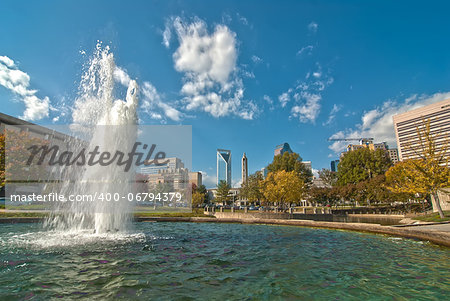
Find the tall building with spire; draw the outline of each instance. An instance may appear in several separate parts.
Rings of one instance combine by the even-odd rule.
[[[243,185],[247,182],[248,176],[248,160],[245,153],[244,152],[242,159],[242,169],[241,167],[242,175],[242,180],[241,185]]]

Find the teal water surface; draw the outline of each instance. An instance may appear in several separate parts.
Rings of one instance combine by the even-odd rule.
[[[385,236],[332,230],[280,226],[202,223],[143,223],[134,223],[133,233],[98,236],[88,233],[57,233],[44,231],[36,224],[0,225],[0,300],[46,300],[59,298],[97,300],[111,299],[136,300],[309,300],[446,300],[450,294],[450,250],[422,242]]]

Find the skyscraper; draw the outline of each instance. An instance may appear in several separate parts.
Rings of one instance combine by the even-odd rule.
[[[334,160],[332,161],[331,162],[331,171],[336,172],[338,171],[338,168],[339,160]]]
[[[221,180],[224,180],[230,187],[231,185],[231,150],[217,149],[217,186]]]
[[[245,153],[244,152],[242,159],[242,164],[241,168],[242,174],[242,181],[241,185],[243,185],[247,182],[248,176],[248,160]]]
[[[284,153],[284,152],[293,153],[293,152],[288,143],[284,143],[277,146],[276,147],[274,151],[274,156],[281,155],[285,154]]]

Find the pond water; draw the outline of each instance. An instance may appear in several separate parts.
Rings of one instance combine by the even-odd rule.
[[[0,300],[46,300],[55,298],[101,300],[107,299],[208,300],[283,300],[287,299],[318,300],[417,300],[443,300],[450,295],[450,249],[418,241],[371,234],[311,228],[265,225],[190,223],[142,223],[133,223],[133,231],[128,234],[109,234],[97,235],[85,232],[63,233],[44,231],[38,224],[22,224],[0,225]]]

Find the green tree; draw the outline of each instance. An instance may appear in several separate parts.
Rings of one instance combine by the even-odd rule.
[[[198,186],[194,184],[192,184],[192,207],[195,208],[199,207],[203,204],[207,202],[208,198],[208,193],[206,187],[203,185]]]
[[[386,178],[384,174],[380,175],[377,175],[372,178],[360,182],[355,185],[356,186],[355,199],[361,204],[365,204],[369,206],[375,203],[381,203],[387,200],[394,198],[394,193],[390,192],[385,185],[386,181]]]
[[[194,191],[192,194],[192,208],[197,208],[201,206],[204,202],[204,194],[201,193],[197,191]]]
[[[163,201],[163,197],[164,193],[169,193],[174,191],[173,186],[169,183],[162,183],[160,182],[155,185],[150,185],[149,193],[153,193],[154,197],[154,198],[153,202],[158,203],[165,205],[169,205],[167,203]]]
[[[224,204],[225,205],[230,198],[230,189],[231,189],[230,185],[228,185],[226,181],[222,180],[221,179],[218,185],[216,197],[217,201]]]
[[[263,191],[265,198],[269,201],[285,207],[301,200],[306,190],[304,181],[301,179],[295,171],[288,172],[284,170],[281,170],[276,172],[270,172],[264,181],[264,189]]]
[[[248,177],[247,182],[243,184],[241,189],[240,192],[241,196],[246,199],[250,202],[259,202],[262,200],[264,196],[261,188],[261,184],[264,180],[264,179],[261,172],[256,172]]]
[[[349,182],[349,184],[342,186],[337,186],[337,191],[340,197],[344,199],[344,200],[353,204],[356,201],[357,197],[357,192],[358,192],[355,184],[350,184]]]
[[[268,172],[275,172],[283,170],[287,172],[293,171],[301,178],[303,182],[308,184],[312,182],[312,173],[308,167],[304,163],[303,165],[302,159],[299,154],[295,153],[290,153],[286,152],[282,155],[278,155],[274,156],[273,161],[267,167]]]
[[[356,150],[347,152],[340,160],[337,176],[337,184],[341,186],[349,184],[355,184],[373,178],[378,175],[384,174],[392,164],[388,155],[384,150],[380,149],[373,151],[367,148],[362,148]]]
[[[335,186],[337,182],[338,176],[337,178],[337,173],[332,171],[328,169],[323,168],[318,172],[319,174],[320,179],[327,185],[331,187]]]
[[[319,187],[313,186],[309,189],[308,194],[308,199],[311,201],[321,205],[325,205],[328,204],[329,194],[329,192],[330,188],[326,187]]]
[[[196,188],[196,192],[197,192],[203,195],[203,199],[205,203],[208,203],[209,201],[209,195],[205,185],[201,184],[203,185],[201,185]]]

